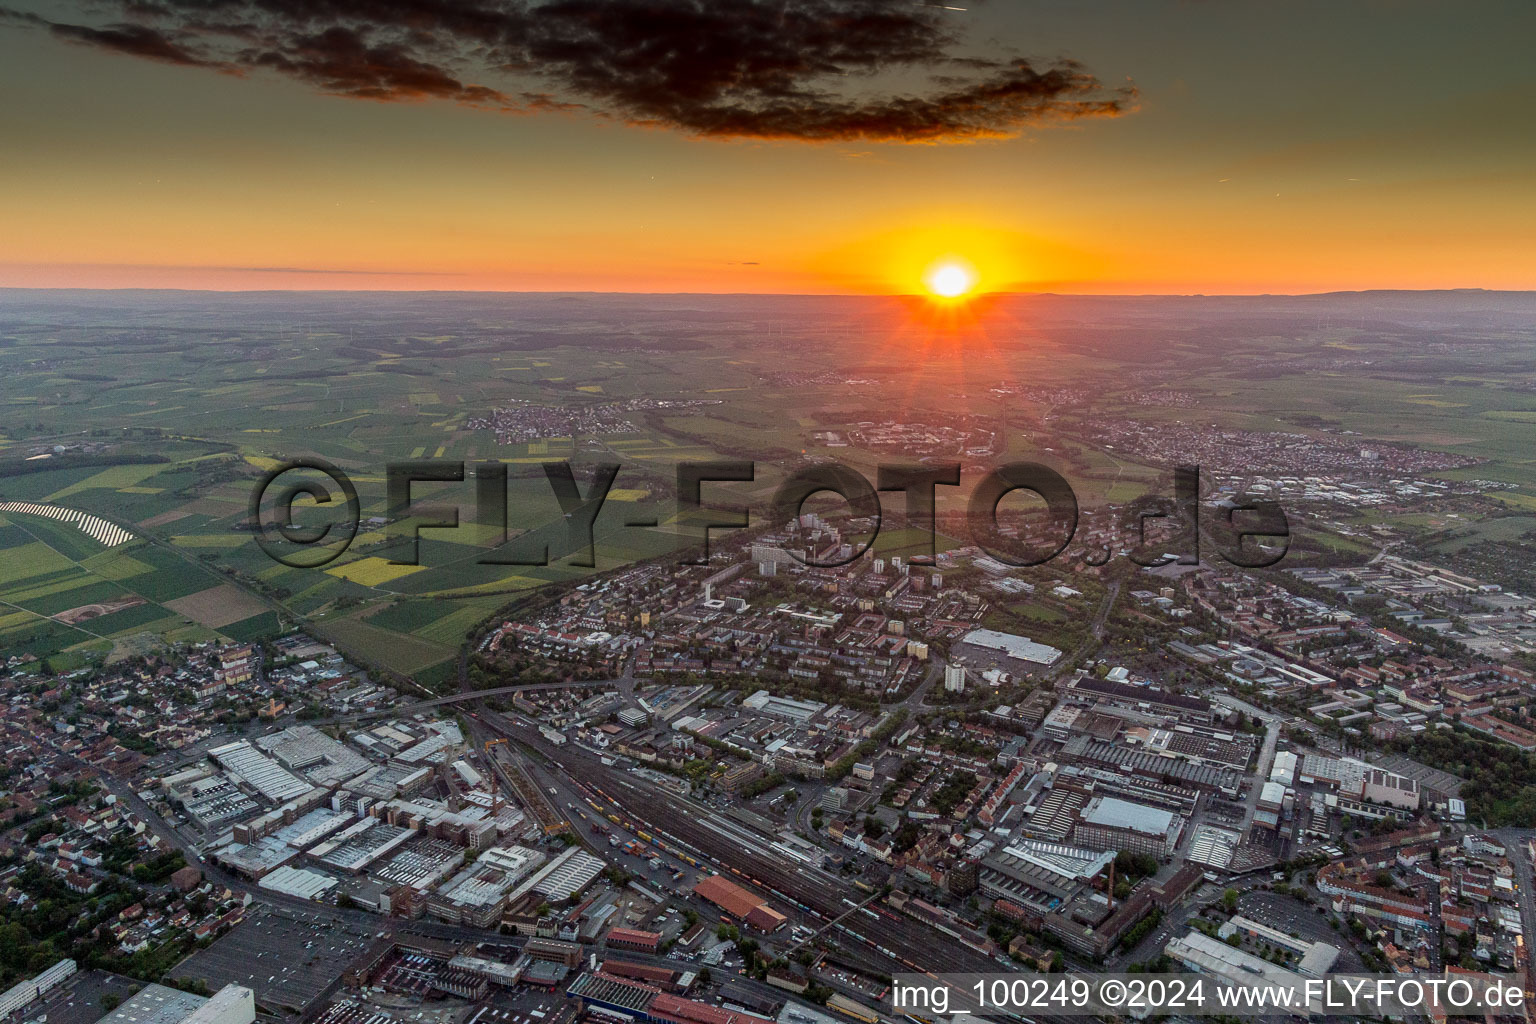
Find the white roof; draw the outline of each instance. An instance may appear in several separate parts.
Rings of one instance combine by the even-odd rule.
[[[1172,829],[1176,815],[1169,811],[1112,797],[1097,797],[1082,811],[1082,819],[1092,824],[1122,828],[1157,836],[1167,836]]]
[[[265,875],[258,883],[261,888],[280,893],[307,899],[313,899],[338,884],[336,879],[316,872],[284,865]]]
[[[1050,664],[1060,657],[1062,652],[1051,646],[1034,642],[1025,637],[988,629],[979,629],[966,634],[962,639],[963,643],[1000,651],[1011,657],[1041,664]]]

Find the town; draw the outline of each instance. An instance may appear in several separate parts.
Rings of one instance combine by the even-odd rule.
[[[458,692],[422,696],[372,678],[329,644],[297,632],[260,644],[195,645],[50,678],[25,656],[7,663],[5,887],[10,921],[67,906],[80,924],[22,962],[68,954],[3,997],[18,1017],[126,1023],[155,1005],[156,1019],[248,1024],[252,1014],[331,1021],[476,1018],[527,1024],[619,1016],[688,1024],[888,1019],[891,976],[904,970],[1181,970],[1288,981],[1336,972],[1529,971],[1534,810],[1498,780],[1530,770],[1531,599],[1448,569],[1385,553],[1363,565],[1253,573],[1205,564],[1014,570],[973,547],[947,547],[935,558],[867,553],[828,569],[816,557],[849,552],[870,523],[806,513],[780,531],[753,530],[717,546],[709,565],[645,562],[560,589],[479,635]],[[181,978],[184,990],[126,980]]]

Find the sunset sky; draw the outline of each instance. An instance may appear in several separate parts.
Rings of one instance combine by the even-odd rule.
[[[698,9],[686,0],[573,0],[543,8],[507,0],[229,1],[208,5],[240,30],[197,24],[193,0],[168,0],[159,14],[38,0],[12,0],[0,23],[0,286],[820,292],[913,292],[934,260],[955,255],[975,267],[981,288],[1081,292],[1301,292],[1364,288],[1536,288],[1535,3],[1408,2],[945,0],[964,11],[873,0],[780,0],[731,40],[761,79],[748,93],[707,91],[741,77],[715,32],[667,29],[665,14]],[[810,53],[810,69],[756,66],[774,44]],[[1078,63],[1064,82],[1041,74],[1063,57]],[[823,30],[851,10],[861,27]],[[707,80],[689,62],[720,64]]]

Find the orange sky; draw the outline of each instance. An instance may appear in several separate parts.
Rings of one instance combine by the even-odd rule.
[[[576,113],[512,116],[440,102],[378,103],[321,95],[299,82],[253,74],[237,77],[90,50],[20,28],[0,28],[4,192],[0,200],[0,286],[824,292],[913,292],[931,263],[950,254],[974,265],[983,289],[1079,292],[1294,292],[1366,288],[1536,288],[1536,141],[1524,126],[1536,84],[1525,49],[1534,27],[1530,5],[1492,6],[1475,20],[1430,3],[1361,3],[1341,12],[1335,5],[1104,4],[1096,11],[992,9],[989,33],[1083,59],[1096,73],[1135,81],[1139,107],[1123,116],[1032,128],[1019,138],[955,145],[713,141]]]

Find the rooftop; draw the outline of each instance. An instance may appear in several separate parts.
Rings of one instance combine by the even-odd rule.
[[[151,983],[124,1002],[114,1011],[100,1019],[99,1024],[178,1024],[208,1001],[206,998],[165,986]]]
[[[1001,652],[1012,658],[1040,664],[1050,664],[1061,656],[1061,651],[1051,646],[1035,642],[1025,637],[988,629],[978,629],[966,634],[960,642]]]
[[[1096,825],[1126,829],[1154,836],[1166,836],[1173,828],[1175,816],[1172,812],[1111,797],[1095,797],[1081,813],[1082,820]]]

